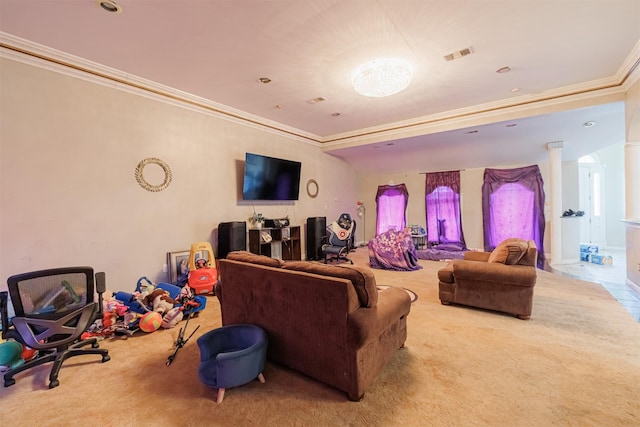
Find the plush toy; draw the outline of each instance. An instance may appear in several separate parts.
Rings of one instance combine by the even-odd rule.
[[[175,327],[183,318],[183,312],[182,307],[175,307],[166,312],[167,313],[163,316],[161,326],[166,329]]]
[[[114,297],[112,292],[104,292],[103,308],[103,312],[102,325],[103,330],[108,329],[116,324],[118,320],[118,318],[122,317],[129,311],[129,307],[124,304],[116,299]]]
[[[111,327],[116,323],[117,319],[115,312],[108,311],[104,311],[103,314],[102,322],[102,326],[103,330],[109,329]]]
[[[4,342],[0,343],[0,371],[4,371],[18,367],[24,364],[24,359],[22,358],[23,346],[15,340],[11,339]]]
[[[121,302],[114,299],[115,300],[113,300],[106,304],[105,311],[114,312],[117,317],[121,317],[125,315],[125,314],[129,309],[126,305]]]
[[[162,289],[157,288],[145,297],[144,301],[145,305],[153,307],[152,311],[160,313],[162,315],[172,309],[177,302],[171,298],[169,292]]]
[[[145,304],[145,300],[149,294],[150,294],[156,289],[156,285],[150,280],[146,277],[141,277],[137,283],[137,290],[133,294],[133,298],[138,301],[142,304]]]

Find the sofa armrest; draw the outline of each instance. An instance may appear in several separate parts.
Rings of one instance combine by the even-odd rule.
[[[491,252],[469,251],[468,251],[464,253],[464,260],[477,261],[487,262],[491,254]]]
[[[512,285],[527,286],[534,286],[536,281],[536,271],[535,267],[518,265],[507,265],[500,263],[491,263],[478,261],[454,260],[452,263],[453,276],[456,282],[463,281],[503,283]]]
[[[411,300],[407,292],[400,288],[392,288],[386,289],[379,294],[377,306],[370,308],[361,308],[354,311],[349,314],[347,319],[348,335],[349,344],[355,348],[359,348],[370,339],[375,339],[392,324],[410,312]]]

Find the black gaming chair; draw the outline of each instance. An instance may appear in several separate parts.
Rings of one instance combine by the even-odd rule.
[[[339,218],[327,227],[327,231],[329,232],[328,243],[322,245],[322,252],[324,256],[324,263],[331,261],[336,261],[337,264],[340,261],[347,261],[353,264],[353,261],[347,257],[351,245],[350,243],[354,227],[354,223],[349,213],[342,213]]]
[[[4,386],[8,387],[15,384],[14,375],[36,366],[49,362],[54,362],[49,377],[49,389],[59,385],[58,374],[64,360],[70,357],[88,354],[102,355],[102,363],[110,360],[107,349],[100,349],[96,338],[80,340],[81,335],[95,320],[99,304],[94,302],[94,273],[91,267],[70,267],[37,271],[13,276],[8,278],[8,288],[15,315],[9,322],[6,291],[0,299],[0,307],[2,311],[2,337],[14,339],[22,344],[38,351],[37,357],[4,373]],[[95,278],[99,283],[97,287],[104,291],[104,273],[96,273]],[[92,348],[81,348],[88,345]]]

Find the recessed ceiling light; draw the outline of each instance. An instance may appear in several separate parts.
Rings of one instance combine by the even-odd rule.
[[[514,127],[518,125],[514,123],[513,123],[511,124],[507,124],[506,127]]]
[[[464,132],[467,134],[472,134],[480,132],[477,130],[471,130],[473,131]]]
[[[260,83],[267,84],[271,82],[271,79],[266,77],[263,77],[258,79]]]
[[[307,103],[311,104],[315,104],[319,102],[325,101],[327,99],[321,96],[319,97],[308,100],[307,99]]]
[[[334,117],[337,117],[341,115],[341,113],[337,112],[330,114]]]
[[[596,125],[596,122],[594,121],[588,121],[586,122],[582,125],[586,128],[592,127]]]
[[[518,88],[515,88],[511,89],[511,91],[512,93],[516,93],[520,91],[522,89]]]
[[[282,109],[283,107],[283,105],[279,104],[274,107],[277,109]]]
[[[507,72],[511,71],[510,67],[506,66],[501,68],[500,68],[496,70],[496,73],[502,74],[505,73],[509,73]]]
[[[111,0],[96,0],[96,4],[102,9],[110,13],[120,13],[122,12],[122,8],[115,1]]]

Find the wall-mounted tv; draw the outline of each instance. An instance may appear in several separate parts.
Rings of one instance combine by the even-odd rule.
[[[246,153],[245,160],[243,191],[243,200],[298,200],[299,196],[299,190],[301,166],[300,162],[276,158],[250,153]]]

